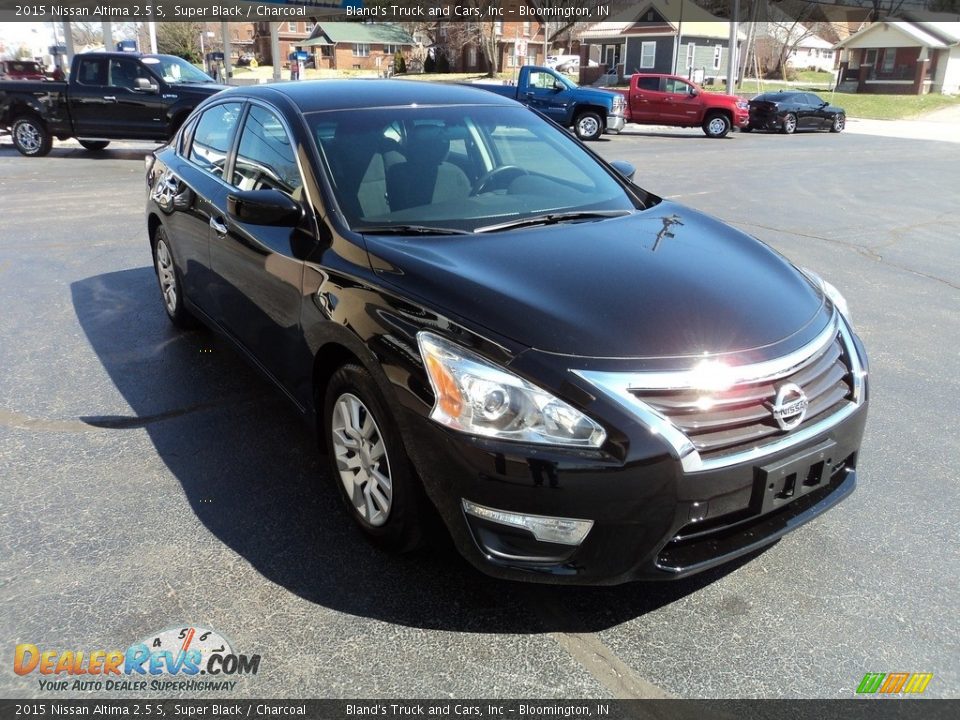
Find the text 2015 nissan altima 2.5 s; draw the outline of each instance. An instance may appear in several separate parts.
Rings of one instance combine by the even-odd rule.
[[[567,132],[513,101],[474,88],[413,82],[343,80],[230,89],[199,106],[171,142],[147,159],[147,223],[164,308],[178,328],[198,319],[230,339],[316,427],[346,507],[360,528],[379,545],[399,551],[415,547],[432,503],[464,557],[495,576],[540,582],[609,583],[689,575],[762,547],[835,505],[853,491],[867,405],[867,360],[840,293],[810,271],[798,269],[766,245],[701,213],[657,197],[631,183],[628,164],[602,162]]]

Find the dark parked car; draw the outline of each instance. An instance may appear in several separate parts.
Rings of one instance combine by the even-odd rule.
[[[146,220],[164,307],[176,327],[201,321],[230,339],[319,432],[337,486],[352,517],[371,539],[399,551],[418,544],[426,511],[435,507],[465,558],[496,576],[547,582],[614,583],[639,578],[670,578],[696,572],[759,548],[830,508],[852,492],[867,408],[867,360],[840,293],[809,271],[801,271],[763,243],[712,218],[638,188],[627,163],[606,164],[561,128],[511,100],[475,88],[415,82],[338,80],[233,88],[200,105],[171,142],[148,158]]]
[[[779,130],[786,134],[791,134],[798,130],[813,130],[828,129],[832,132],[839,133],[845,128],[846,117],[843,109],[829,104],[813,93],[797,91],[780,91],[761,94],[752,99],[749,104],[750,121],[744,131],[757,130]]]

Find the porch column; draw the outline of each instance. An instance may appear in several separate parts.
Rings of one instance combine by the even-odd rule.
[[[930,58],[921,56],[921,58],[916,61],[915,73],[913,87],[914,94],[920,95],[924,93],[926,80],[930,65]]]

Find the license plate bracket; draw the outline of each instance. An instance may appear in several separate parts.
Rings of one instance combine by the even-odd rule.
[[[831,440],[827,440],[798,454],[765,466],[755,468],[755,498],[759,497],[761,514],[774,510],[828,483],[836,454],[836,443]]]

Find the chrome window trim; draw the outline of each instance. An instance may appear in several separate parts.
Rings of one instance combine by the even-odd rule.
[[[851,329],[845,320],[835,313],[826,330],[813,341],[794,353],[775,360],[734,368],[738,382],[757,382],[776,379],[797,371],[818,355],[825,345],[832,342],[839,331],[849,361],[852,381],[852,399],[842,409],[815,423],[777,439],[740,452],[716,458],[703,459],[689,438],[656,409],[636,397],[630,390],[643,389],[688,389],[694,386],[689,379],[690,371],[663,373],[631,373],[572,370],[573,373],[618,403],[643,423],[651,433],[664,439],[686,473],[709,471],[759,459],[803,443],[828,430],[847,419],[864,403],[865,375],[854,343]]]

